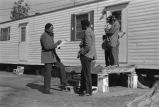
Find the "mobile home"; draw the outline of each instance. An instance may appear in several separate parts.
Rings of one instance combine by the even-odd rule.
[[[75,66],[80,65],[80,61],[77,58],[77,53],[79,49],[80,37],[81,32],[80,25],[80,20],[85,19],[90,20],[92,29],[94,30],[96,37],[96,45],[97,57],[96,64],[104,65],[105,62],[104,57],[104,52],[101,47],[102,41],[102,35],[104,35],[104,26],[106,22],[105,18],[111,14],[116,15],[121,25],[121,29],[119,30],[126,32],[126,35],[120,39],[119,58],[120,64],[135,64],[137,68],[155,69],[159,69],[159,0],[100,0],[87,3],[79,4],[75,6],[71,6],[43,13],[36,15],[30,16],[26,18],[18,20],[0,23],[1,34],[0,37],[0,64],[35,65],[41,65],[41,54],[40,37],[44,30],[45,24],[49,22],[54,25],[55,41],[62,39],[68,40],[57,52],[63,63],[67,66]],[[102,15],[102,11],[106,11],[106,14]]]

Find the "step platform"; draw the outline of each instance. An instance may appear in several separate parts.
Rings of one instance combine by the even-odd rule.
[[[92,86],[96,86],[97,87],[97,91],[100,92],[109,92],[109,75],[112,74],[118,74],[122,73],[123,74],[127,74],[128,76],[128,88],[137,88],[138,75],[137,77],[135,70],[135,65],[130,65],[128,66],[111,66],[107,67],[97,66],[96,67],[92,69],[91,74],[92,72]],[[72,72],[73,70],[74,74],[75,75],[80,74],[80,69],[81,71],[80,67],[68,67],[64,70],[66,70],[66,72]],[[93,85],[94,83],[93,81],[97,82],[95,83],[97,84]]]

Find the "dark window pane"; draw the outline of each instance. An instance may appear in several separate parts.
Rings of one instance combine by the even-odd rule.
[[[26,27],[22,27],[21,30],[21,42],[24,42],[25,41],[26,33]]]
[[[74,41],[75,39],[75,14],[72,14],[71,17],[71,41]]]
[[[122,30],[121,27],[122,29],[121,25],[122,26],[121,22],[122,24],[121,19],[121,15],[122,17],[121,11],[115,11],[111,13],[113,14],[111,15],[114,15],[117,19],[119,21],[120,27],[120,31]]]
[[[75,35],[76,33],[75,38],[77,40],[81,40],[81,39],[83,36],[83,31],[81,27],[81,20],[87,19],[88,21],[88,13],[84,14],[76,15],[76,20],[75,33],[76,31]]]

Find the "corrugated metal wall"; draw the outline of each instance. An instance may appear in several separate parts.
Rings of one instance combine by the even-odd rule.
[[[142,68],[159,68],[159,0],[134,0],[129,4],[128,17],[128,62],[137,65],[137,67]]]

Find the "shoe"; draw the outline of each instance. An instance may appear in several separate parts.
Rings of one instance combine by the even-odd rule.
[[[65,90],[66,90],[66,86],[64,85],[58,87],[62,90],[60,91]]]
[[[80,96],[85,96],[85,93],[84,92],[80,92],[79,95]]]
[[[85,92],[81,93],[80,92],[79,96],[92,96],[92,94],[88,93],[83,93]]]
[[[43,91],[44,94],[54,94],[52,92],[48,91]]]
[[[92,96],[92,94],[88,93],[84,94],[87,96]]]

